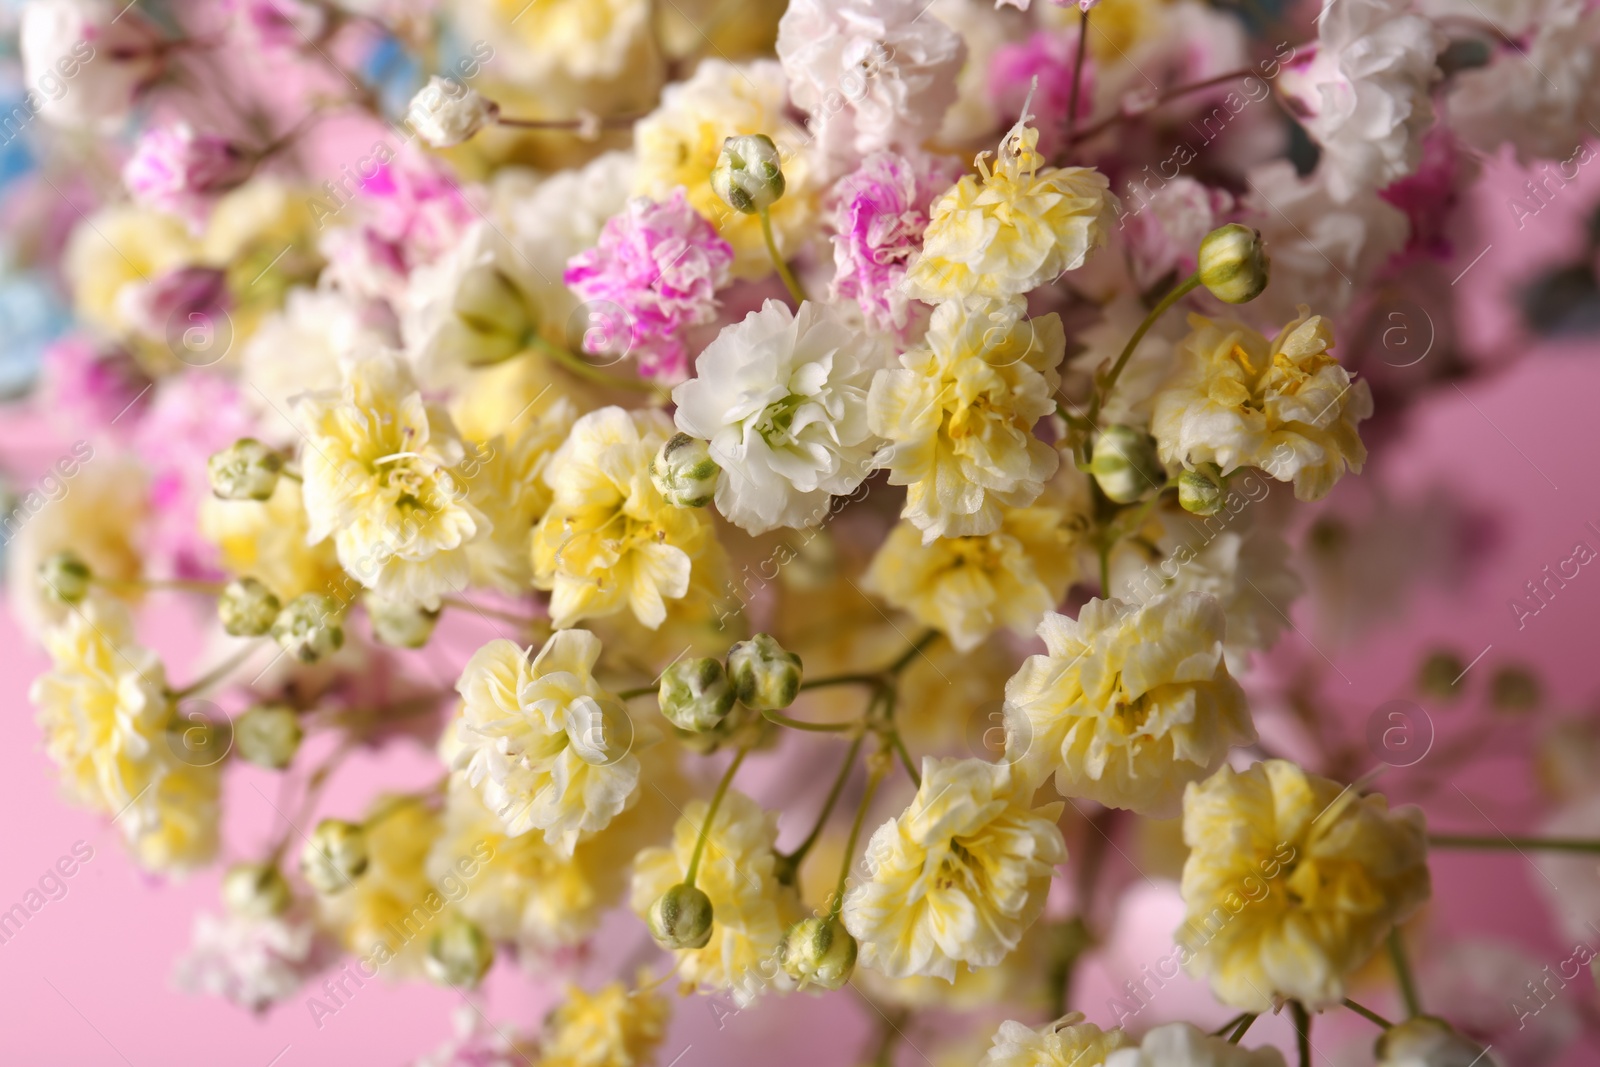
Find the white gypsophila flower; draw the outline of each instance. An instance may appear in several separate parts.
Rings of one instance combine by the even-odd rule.
[[[879,337],[848,328],[828,306],[807,301],[794,313],[784,304],[771,299],[739,323],[726,327],[696,360],[696,377],[673,389],[678,429],[709,442],[711,456],[721,468],[714,502],[723,516],[754,535],[782,526],[796,528],[818,524],[826,515],[830,497],[853,492],[870,472],[878,440],[867,427],[867,393],[874,373],[887,362],[887,346]]]
[[[1121,1029],[1102,1030],[1079,1013],[1074,1012],[1037,1029],[1015,1020],[1001,1022],[979,1067],[1103,1067],[1115,1050],[1131,1047],[1132,1039]]]
[[[877,150],[917,148],[936,133],[956,95],[956,79],[967,54],[961,37],[928,12],[923,0],[793,0],[780,22],[776,51],[789,82],[791,101],[810,115],[811,128],[823,156],[842,171]]]
[[[1112,1051],[1105,1059],[1105,1067],[1284,1067],[1285,1061],[1281,1052],[1271,1046],[1249,1049],[1231,1043],[1225,1038],[1208,1034],[1189,1023],[1175,1022],[1154,1028],[1145,1034],[1137,1048],[1123,1048]]]
[[[124,122],[140,90],[160,76],[166,51],[159,31],[141,12],[111,0],[33,0],[23,8],[18,38],[27,86],[38,89],[41,117],[62,127],[89,128],[108,132]]]
[[[202,912],[194,922],[190,951],[177,962],[175,977],[177,985],[186,992],[220,997],[257,1013],[296,994],[305,983],[333,960],[333,947],[323,940],[310,916],[292,912],[279,916],[256,918],[233,915],[216,916]]]
[[[1247,179],[1252,191],[1244,197],[1245,223],[1259,229],[1271,261],[1271,280],[1262,295],[1249,305],[1250,314],[1273,322],[1289,319],[1299,304],[1309,304],[1325,314],[1336,314],[1348,308],[1354,296],[1395,254],[1405,249],[1410,229],[1406,214],[1369,191],[1343,201],[1334,199],[1319,174],[1299,178],[1291,161],[1276,160],[1253,169]]]
[[[1319,22],[1319,41],[1310,56],[1283,69],[1278,87],[1296,107],[1303,125],[1323,149],[1319,170],[1325,171],[1328,190],[1341,203],[1365,191],[1374,191],[1414,172],[1421,158],[1421,138],[1434,119],[1429,90],[1438,73],[1434,59],[1443,39],[1428,19],[1410,12],[1410,0],[1325,0]]]
[[[478,92],[455,80],[435,75],[410,101],[405,120],[422,139],[435,148],[450,147],[468,140],[494,120],[499,107]]]

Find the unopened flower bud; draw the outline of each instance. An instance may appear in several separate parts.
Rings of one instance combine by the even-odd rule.
[[[1418,669],[1417,688],[1425,696],[1441,701],[1452,701],[1460,697],[1464,691],[1455,684],[1465,672],[1467,666],[1453,650],[1439,649],[1429,654]]]
[[[675,662],[663,673],[658,692],[659,705],[663,715],[676,726],[686,731],[697,733],[713,729],[723,721],[735,703],[735,693],[721,662],[710,657]]]
[[[219,498],[229,500],[266,500],[273,496],[283,464],[282,455],[253,438],[242,438],[227,448],[210,456],[207,466],[212,491]]]
[[[683,433],[677,433],[665,442],[650,463],[649,470],[654,485],[668,502],[676,507],[703,508],[712,501],[721,468],[710,456],[708,442]]]
[[[330,598],[322,594],[306,593],[293,599],[281,609],[271,627],[271,635],[284,649],[305,663],[315,662],[337,651],[343,644],[344,635],[336,606]]]
[[[230,635],[251,637],[260,636],[270,631],[282,607],[278,597],[263,583],[252,577],[234,579],[226,585],[218,599],[218,615],[224,629]]]
[[[1218,299],[1230,304],[1241,304],[1254,300],[1268,286],[1270,262],[1264,251],[1259,232],[1242,224],[1232,223],[1214,230],[1202,240],[1198,254],[1198,271],[1201,282]]]
[[[320,893],[331,895],[343,891],[366,871],[369,861],[364,829],[360,825],[339,819],[324,819],[315,828],[301,855],[301,869],[308,882]]]
[[[369,593],[363,598],[375,637],[383,644],[401,648],[420,648],[427,644],[433,632],[440,614],[438,610],[428,610],[419,605],[394,602]]]
[[[799,655],[787,651],[769,634],[761,633],[746,641],[737,643],[730,649],[727,659],[727,672],[739,701],[756,711],[776,710],[789,706],[797,696],[802,679],[802,664]]]
[[[291,763],[303,738],[303,732],[295,709],[280,705],[259,705],[246,710],[234,722],[235,744],[240,757],[251,764],[272,769],[283,769]]]
[[[1215,515],[1224,505],[1224,486],[1218,470],[1210,465],[1204,465],[1199,469],[1181,471],[1178,480],[1178,497],[1180,505],[1185,511],[1202,516]]]
[[[436,983],[458,988],[476,988],[493,963],[495,955],[494,947],[482,930],[474,923],[457,912],[444,917],[429,942],[425,965],[428,974]]]
[[[1509,665],[1500,668],[1492,675],[1489,686],[1491,706],[1497,711],[1515,713],[1527,712],[1537,708],[1542,697],[1542,689],[1538,678],[1529,668],[1519,665]]]
[[[233,864],[225,874],[222,883],[222,896],[225,904],[234,914],[249,918],[266,918],[283,913],[292,903],[292,888],[274,863],[246,863]]]
[[[43,591],[50,599],[61,603],[76,604],[87,595],[92,577],[92,571],[79,555],[69,550],[63,550],[48,557],[39,567],[38,578]]]
[[[1485,1055],[1486,1050],[1439,1018],[1422,1015],[1394,1025],[1380,1034],[1375,1047],[1376,1067],[1494,1067]]]
[[[525,350],[535,327],[535,320],[529,301],[508,275],[491,264],[479,264],[466,271],[459,282],[451,307],[462,333],[456,338],[462,343],[450,347],[461,353],[464,361],[473,366],[486,366],[508,359]]]
[[[1100,488],[1111,501],[1120,504],[1130,503],[1161,487],[1166,481],[1165,471],[1157,456],[1155,441],[1149,434],[1130,426],[1118,424],[1108,427],[1097,436],[1093,446],[1090,470]]]
[[[405,120],[426,143],[437,148],[450,147],[466,141],[495,119],[499,106],[457,80],[434,76],[410,101]]]
[[[784,195],[786,185],[779,152],[772,139],[762,134],[727,137],[711,178],[713,189],[722,200],[741,213],[755,214],[769,207]]]
[[[708,944],[712,933],[714,915],[713,906],[708,896],[698,888],[683,882],[672,887],[652,904],[647,915],[647,923],[652,935],[661,946],[669,950],[701,948]]]
[[[812,985],[831,991],[841,988],[851,976],[857,957],[857,942],[837,919],[829,920],[819,917],[812,917],[790,926],[783,943],[781,960],[785,972],[803,988]]]

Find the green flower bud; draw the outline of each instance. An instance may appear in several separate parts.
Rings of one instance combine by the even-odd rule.
[[[709,897],[699,888],[680,882],[672,887],[652,904],[647,915],[647,924],[653,937],[664,948],[669,950],[702,948],[709,943],[713,927],[714,909]]]
[[[741,213],[755,214],[769,207],[784,195],[786,185],[779,152],[773,141],[764,134],[727,137],[711,178],[713,189],[722,200]]]
[[[278,597],[260,581],[252,577],[244,577],[229,582],[218,599],[218,615],[224,629],[229,635],[254,637],[269,633],[282,607]]]
[[[342,647],[344,636],[336,606],[330,597],[314,593],[307,593],[296,597],[281,609],[271,627],[272,637],[286,650],[303,662],[310,663],[324,658]]]
[[[298,716],[292,708],[279,705],[258,705],[247,710],[235,720],[234,726],[236,747],[241,758],[252,764],[272,769],[283,769],[291,763],[302,740],[303,733]]]
[[[797,655],[787,651],[769,634],[759,633],[749,640],[737,643],[730,649],[727,659],[727,673],[740,702],[757,711],[777,710],[787,707],[796,698],[803,676],[801,658]]]
[[[781,959],[784,970],[802,989],[813,984],[829,991],[841,988],[851,976],[857,957],[857,942],[836,918],[831,921],[818,917],[812,917],[790,926],[782,946]]]
[[[400,648],[420,648],[428,643],[440,615],[440,610],[428,610],[418,606],[389,601],[369,593],[363,598],[375,637],[381,643]]]
[[[714,729],[722,722],[734,705],[736,697],[722,663],[712,658],[675,661],[663,674],[658,693],[659,704],[663,715],[676,726],[683,730],[696,733]]]
[[[227,448],[210,456],[207,466],[212,491],[217,497],[228,500],[267,500],[273,495],[283,464],[282,455],[253,438],[242,438]]]
[[[1097,436],[1093,446],[1090,470],[1101,489],[1109,499],[1118,504],[1131,503],[1164,485],[1166,480],[1165,470],[1157,457],[1155,441],[1149,434],[1129,426],[1117,424],[1108,427]]]
[[[478,926],[458,913],[452,912],[442,918],[439,927],[430,939],[425,964],[426,971],[435,982],[452,987],[472,989],[478,985],[494,961],[495,953],[493,945]]]
[[[1376,1067],[1494,1067],[1481,1046],[1455,1030],[1443,1020],[1432,1016],[1420,1015],[1390,1027],[1380,1035],[1375,1044]]]
[[[1224,483],[1215,465],[1205,464],[1199,469],[1182,471],[1178,477],[1179,505],[1188,512],[1203,516],[1215,515],[1224,505]]]
[[[710,456],[708,442],[678,432],[664,443],[649,465],[649,471],[653,484],[667,501],[677,507],[704,508],[713,498],[720,468]]]
[[[1536,709],[1542,698],[1542,687],[1538,678],[1528,667],[1520,665],[1509,665],[1500,668],[1492,675],[1489,686],[1491,704],[1495,710],[1503,712],[1520,713]]]
[[[1269,284],[1270,262],[1263,249],[1259,232],[1235,222],[1214,230],[1202,240],[1198,254],[1198,270],[1202,284],[1217,298],[1229,304],[1241,304],[1254,300]]]
[[[489,365],[509,358],[526,349],[528,337],[534,332],[535,322],[528,300],[507,275],[492,265],[482,264],[468,270],[462,278],[452,304],[456,320],[453,324],[460,332],[458,350],[469,365]]]
[[[247,863],[234,864],[225,873],[222,884],[222,896],[226,905],[234,914],[250,918],[265,918],[281,914],[292,904],[292,890],[275,863]]]
[[[1418,670],[1417,689],[1424,695],[1440,701],[1455,701],[1464,691],[1454,683],[1466,672],[1466,665],[1455,652],[1445,649],[1432,651],[1425,659]]]
[[[336,894],[347,888],[366,871],[369,861],[364,829],[361,825],[338,819],[324,819],[315,828],[301,855],[301,870],[306,879],[318,892],[328,895]]]
[[[67,604],[78,604],[88,593],[92,577],[91,569],[77,554],[69,550],[63,550],[52,555],[42,562],[38,571],[38,579],[45,596],[54,601]]]

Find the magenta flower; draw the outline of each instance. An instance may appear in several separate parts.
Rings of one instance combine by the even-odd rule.
[[[591,321],[603,324],[617,321],[619,328],[588,330],[584,336],[584,350],[592,355],[635,356],[641,374],[676,382],[686,378],[689,360],[683,335],[686,328],[708,322],[716,315],[716,291],[727,283],[734,255],[732,247],[718,235],[712,224],[689,206],[681,186],[664,202],[637,197],[603,226],[598,245],[570,259],[563,280],[588,307]]]
[[[132,196],[142,205],[182,217],[196,226],[203,221],[216,197],[247,180],[255,164],[254,156],[222,136],[196,133],[189,125],[181,123],[171,126],[153,127],[143,133],[122,171],[123,181]]]
[[[1060,150],[1063,137],[1062,124],[1056,117],[1065,117],[1071,102],[1078,33],[1074,30],[1067,33],[1039,31],[1023,42],[1006,44],[995,50],[988,71],[988,93],[1004,119],[1009,122],[1020,117],[1031,91],[1033,95],[1028,107],[1040,132],[1038,150],[1047,157],[1052,157]],[[1091,116],[1095,76],[1093,59],[1085,58],[1077,104],[1077,120],[1082,121]]]

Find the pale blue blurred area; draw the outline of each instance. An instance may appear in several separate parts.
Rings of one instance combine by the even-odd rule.
[[[420,64],[408,53],[397,39],[391,36],[384,36],[365,58],[361,66],[361,74],[376,90],[385,113],[393,115],[403,114],[422,79]]]
[[[36,272],[8,272],[0,276],[0,399],[10,399],[28,392],[37,377],[44,349],[67,330],[71,323],[70,311],[62,304],[49,281]]]

